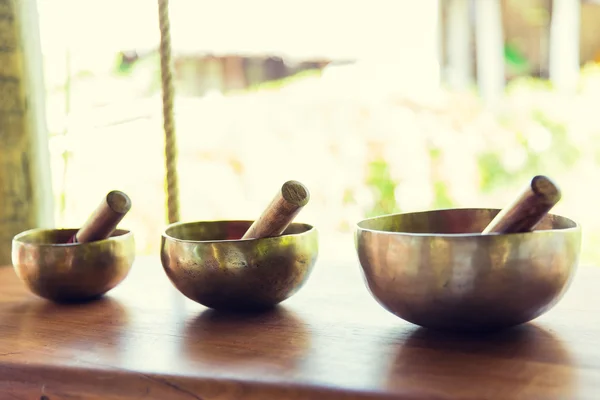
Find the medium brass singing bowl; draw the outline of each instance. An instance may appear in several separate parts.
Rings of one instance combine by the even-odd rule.
[[[85,301],[97,298],[114,288],[126,278],[135,258],[135,244],[133,234],[127,230],[117,230],[107,239],[87,243],[67,244],[68,239],[78,231],[75,229],[32,229],[16,235],[12,242],[12,263],[17,275],[24,283],[30,291],[39,296],[57,302],[70,302]]]
[[[479,235],[500,209],[446,209],[383,216],[364,220],[358,223],[355,235],[355,243],[366,286],[376,301],[387,310],[406,321],[428,328],[453,331],[488,331],[504,329],[531,321],[549,310],[563,297],[575,273],[580,253],[581,229],[577,223],[565,217],[548,214],[532,233]]]
[[[209,308],[228,311],[258,310],[270,308],[294,295],[305,283],[311,274],[318,255],[318,234],[316,229],[309,224],[291,223],[281,236],[267,238],[240,240],[253,221],[202,221],[200,222],[176,223],[167,227],[163,233],[161,241],[161,260],[166,274],[176,288],[185,296]]]

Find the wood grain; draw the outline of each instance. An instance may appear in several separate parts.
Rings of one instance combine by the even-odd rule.
[[[30,295],[17,280],[11,268],[0,268],[0,398],[26,400],[46,398],[50,400],[197,399],[208,400],[395,399],[488,400],[503,399],[597,399],[600,388],[600,268],[581,267],[570,291],[556,308],[533,323],[499,334],[477,337],[443,335],[417,328],[396,318],[378,306],[365,290],[357,264],[321,261],[305,288],[272,312],[258,315],[232,315],[213,312],[184,298],[170,285],[156,259],[140,259],[125,282],[102,300],[82,305],[55,305]]]
[[[309,190],[301,183],[297,181],[292,180],[284,183],[281,188],[260,216],[254,222],[242,237],[242,239],[256,239],[281,235],[302,209],[308,202],[310,198]]]
[[[124,192],[113,190],[106,195],[84,224],[69,241],[71,243],[84,243],[108,238],[113,233],[117,226],[129,211],[131,207],[131,200]]]
[[[548,177],[541,175],[536,175],[531,180],[511,203],[501,210],[482,232],[483,234],[498,233],[512,233],[529,232],[533,230],[542,219],[559,201],[562,195],[560,190],[556,184]]]
[[[549,178],[542,175],[537,175],[531,180],[511,203],[501,210],[482,232],[484,234],[497,233],[502,234],[527,232],[532,231],[543,218],[558,202],[561,198],[561,192],[557,185]]]

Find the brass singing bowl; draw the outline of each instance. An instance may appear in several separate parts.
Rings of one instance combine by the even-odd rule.
[[[68,302],[87,301],[99,297],[114,288],[126,278],[135,258],[135,244],[133,234],[127,230],[117,230],[107,239],[87,243],[67,244],[68,239],[76,233],[77,229],[32,229],[16,235],[12,242],[12,263],[17,275],[24,283],[30,291],[39,296],[57,302]]]
[[[563,297],[576,271],[580,252],[581,228],[576,222],[562,216],[547,214],[534,232],[484,235],[479,234],[500,210],[496,209],[446,209],[430,211],[388,215],[359,221],[355,234],[355,244],[365,283],[375,300],[387,310],[406,321],[427,328],[456,331],[488,331],[504,329],[531,321],[549,310]]]
[[[201,221],[176,223],[168,226],[162,234],[161,243],[161,261],[166,274],[175,287],[188,298],[209,308],[228,311],[243,311],[268,309],[291,297],[303,286],[311,274],[318,255],[318,237],[317,230],[309,224],[291,223],[281,236],[267,238],[240,240],[253,221]]]

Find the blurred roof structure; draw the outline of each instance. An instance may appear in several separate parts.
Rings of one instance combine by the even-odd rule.
[[[171,0],[170,12],[173,50],[175,54],[254,55],[272,55],[290,59],[313,59],[344,60],[399,53],[413,57],[436,44],[437,0],[326,0],[306,0],[299,2],[288,0]],[[43,23],[43,47],[47,50],[68,46],[73,51],[117,52],[131,50],[143,51],[156,48],[159,42],[158,19],[156,0],[109,0],[97,1],[65,0],[37,0]]]

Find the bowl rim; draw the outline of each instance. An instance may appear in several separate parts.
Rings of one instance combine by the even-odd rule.
[[[74,233],[78,231],[79,228],[33,228],[22,232],[15,235],[12,240],[12,244],[17,244],[23,246],[48,247],[64,247],[66,248],[71,247],[102,244],[108,242],[119,242],[128,240],[133,237],[133,233],[130,229],[116,228],[113,234],[121,232],[121,234],[104,239],[83,243],[32,243],[22,240],[34,233],[47,232],[69,231]]]
[[[293,222],[289,225],[302,225],[308,228],[304,231],[299,233],[295,233],[263,238],[237,239],[228,239],[218,240],[214,239],[208,240],[201,240],[179,239],[168,234],[167,231],[175,227],[179,226],[195,224],[216,223],[247,223],[252,224],[255,220],[235,219],[229,220],[205,220],[185,221],[181,221],[169,224],[163,230],[161,236],[163,238],[174,242],[195,244],[226,243],[233,243],[231,242],[243,243],[257,241],[277,240],[284,237],[301,237],[316,233],[317,231],[316,227],[310,224],[302,222]]]
[[[581,232],[581,225],[575,221],[565,216],[553,213],[548,213],[548,215],[562,218],[574,224],[574,226],[569,228],[538,230],[529,232],[502,234],[494,233],[483,235],[480,233],[439,233],[429,232],[425,233],[411,232],[396,232],[384,230],[365,228],[360,225],[365,222],[377,219],[407,215],[424,214],[437,212],[465,210],[466,211],[496,211],[500,212],[503,209],[497,208],[467,207],[458,207],[454,208],[445,208],[406,212],[385,214],[360,220],[355,225],[355,233],[366,232],[391,235],[419,237],[434,237],[457,238],[490,237],[508,236],[519,235],[523,236],[528,235],[541,235],[560,232],[563,233],[572,233]]]

